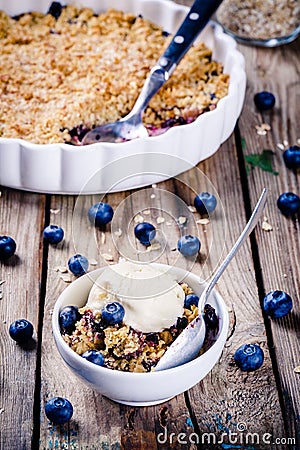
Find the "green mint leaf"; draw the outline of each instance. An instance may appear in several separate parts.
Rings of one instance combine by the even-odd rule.
[[[245,155],[245,159],[248,164],[253,168],[257,167],[264,171],[271,173],[275,175],[278,175],[278,171],[277,173],[273,168],[273,157],[274,153],[272,150],[268,149],[264,149],[261,154],[253,154]]]

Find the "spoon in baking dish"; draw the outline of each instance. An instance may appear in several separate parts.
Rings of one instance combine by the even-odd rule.
[[[206,329],[204,318],[204,308],[205,304],[208,299],[211,292],[217,282],[241,246],[250,234],[256,225],[264,209],[267,197],[267,191],[264,189],[247,224],[236,242],[227,256],[203,291],[200,297],[198,306],[199,310],[199,315],[191,322],[187,326],[171,345],[159,361],[154,370],[159,371],[175,367],[188,362],[195,358],[199,353],[205,339]]]
[[[157,63],[151,70],[149,75],[133,108],[130,113],[120,120],[115,122],[96,127],[87,133],[82,140],[83,145],[101,142],[122,142],[141,137],[147,137],[148,133],[142,122],[142,115],[148,104],[152,98],[169,78],[180,61],[191,46],[196,38],[205,26],[222,1],[223,0],[195,0],[187,15],[166,50]]]

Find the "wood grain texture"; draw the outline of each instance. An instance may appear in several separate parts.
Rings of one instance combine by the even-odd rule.
[[[231,312],[231,328],[224,351],[219,362],[208,376],[198,385],[189,391],[190,400],[197,422],[199,433],[201,438],[200,442],[204,444],[210,439],[211,448],[222,448],[221,444],[233,444],[232,439],[241,439],[245,445],[242,429],[249,433],[257,433],[260,440],[259,449],[267,449],[271,447],[262,442],[263,435],[267,433],[283,436],[284,430],[276,384],[272,369],[272,365],[269,353],[263,318],[260,309],[254,269],[249,242],[247,242],[234,259],[218,283],[218,290],[224,298]],[[237,181],[239,177],[234,143],[232,138],[221,147],[219,152],[203,164],[205,172],[213,180],[227,213],[228,228],[229,232],[225,244],[228,252],[240,233],[246,221],[241,186]],[[265,357],[264,364],[258,371],[251,373],[246,373],[239,370],[234,362],[233,357],[235,350],[241,345],[246,343],[255,343],[260,345],[263,349]],[[216,167],[222,167],[226,177],[226,183],[222,177],[217,176]],[[206,437],[206,433],[211,433],[210,437]],[[260,192],[258,192],[255,201],[258,199]]]
[[[300,135],[300,112],[299,108],[300,94],[300,72],[299,68],[300,50],[299,39],[289,46],[260,52],[247,48],[243,49],[246,59],[246,69],[249,74],[245,107],[240,120],[240,125],[245,141],[245,154],[259,153],[266,147],[274,152],[273,160],[274,168],[279,174],[278,176],[256,169],[252,170],[248,177],[248,187],[252,205],[259,189],[265,185],[269,191],[269,197],[266,213],[269,222],[274,229],[267,233],[260,229],[257,239],[263,286],[260,293],[262,300],[265,293],[275,289],[284,290],[292,296],[294,307],[292,313],[282,319],[266,321],[271,330],[275,363],[282,394],[282,404],[286,421],[286,436],[297,438],[297,445],[300,446],[300,377],[293,369],[299,365],[300,357],[299,339],[300,335],[300,269],[299,265],[300,245],[299,216],[287,218],[280,213],[276,204],[279,195],[284,192],[293,192],[300,195],[300,172],[287,169],[283,160],[283,150],[277,146],[285,141],[291,145],[295,145]],[[255,109],[252,102],[253,94],[262,90],[272,91],[276,98],[276,104],[274,109],[261,115]],[[255,134],[255,125],[264,122],[272,127],[265,137]],[[280,69],[280,81],[274,74]]]
[[[161,406],[144,408],[133,408],[117,404],[86,387],[73,376],[69,369],[65,367],[55,347],[51,331],[51,314],[55,301],[67,284],[60,277],[65,275],[56,269],[67,265],[68,258],[78,251],[99,263],[92,268],[105,266],[106,262],[101,258],[101,254],[109,253],[114,256],[114,262],[118,261],[119,255],[115,249],[109,224],[105,231],[101,230],[97,231],[87,222],[87,212],[89,207],[101,199],[97,196],[85,196],[79,198],[53,197],[51,208],[56,212],[55,216],[51,216],[51,222],[63,227],[67,232],[63,243],[55,247],[49,247],[48,264],[47,291],[44,320],[42,352],[42,415],[40,443],[40,449],[64,448],[68,445],[75,449],[121,448],[136,449],[156,449],[159,444],[156,436],[163,432],[167,422],[171,431],[176,435],[183,429],[192,430],[185,424],[189,414],[182,394],[176,399]],[[44,402],[54,396],[62,396],[70,399],[73,405],[75,413],[70,423],[63,426],[57,427],[50,424],[43,413]],[[124,198],[124,194],[113,194],[104,199],[116,208]],[[81,239],[79,243],[73,241],[74,233],[72,222],[81,229]],[[126,210],[127,217],[131,216],[131,210]],[[77,217],[76,207],[80,212]],[[145,203],[140,203],[142,208]]]
[[[9,235],[15,240],[17,245],[16,254],[5,262],[0,262],[0,280],[5,282],[0,286],[1,295],[0,306],[0,436],[0,448],[15,450],[29,449],[31,444],[33,425],[33,410],[35,386],[37,347],[37,334],[39,310],[41,265],[41,252],[44,206],[44,196],[29,194],[2,188],[0,200],[0,235]],[[24,348],[15,343],[8,335],[9,325],[14,321],[23,318],[28,319],[34,326],[34,341]]]

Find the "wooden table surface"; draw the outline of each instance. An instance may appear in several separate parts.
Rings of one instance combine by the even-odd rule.
[[[230,328],[226,344],[219,362],[204,380],[188,391],[161,405],[148,407],[133,407],[117,404],[88,388],[76,379],[62,361],[56,349],[51,330],[51,312],[58,296],[68,285],[63,274],[54,268],[66,266],[68,258],[75,253],[72,231],[72,216],[77,197],[28,193],[2,187],[0,202],[0,234],[12,235],[17,243],[16,257],[0,264],[0,384],[0,448],[4,450],[43,449],[155,449],[159,448],[248,449],[300,449],[300,375],[299,326],[300,320],[299,217],[286,218],[278,210],[276,202],[281,193],[291,191],[300,194],[300,172],[287,169],[283,161],[282,145],[300,145],[300,39],[293,43],[272,50],[238,45],[246,60],[247,88],[243,111],[234,132],[214,155],[183,175],[181,182],[174,179],[160,183],[157,187],[180,195],[189,206],[193,203],[193,196],[188,187],[196,183],[200,172],[205,174],[216,189],[224,208],[227,226],[225,248],[229,250],[242,229],[263,188],[269,189],[265,215],[271,231],[264,230],[262,219],[248,241],[220,280],[217,287],[229,308]],[[262,313],[261,303],[265,293],[275,289],[284,290],[292,296],[294,307],[290,314],[278,320],[271,320]],[[249,373],[238,370],[233,359],[234,351],[243,343],[258,343],[263,349],[265,357],[264,364],[259,370]],[[64,396],[73,403],[74,415],[70,422],[61,426],[53,426],[44,415],[44,402],[54,396]],[[35,329],[33,348],[24,350],[9,338],[8,331],[10,322],[23,317],[31,321]],[[258,167],[248,170],[245,157],[251,154],[261,154],[264,149],[272,150],[271,162],[276,175]],[[64,242],[56,247],[44,244],[42,234],[44,226],[50,223],[61,225],[65,232]],[[259,113],[253,104],[253,94],[263,90],[271,91],[276,97],[276,107],[269,112]],[[99,232],[102,253],[112,253],[115,263],[118,259],[109,226],[104,235]],[[83,233],[81,245],[90,260],[97,259],[92,233]],[[115,208],[132,192],[109,194],[104,199]],[[100,197],[94,195],[81,198],[83,208],[96,203]],[[212,224],[200,225],[202,236],[210,236]],[[256,127],[264,123],[271,127],[264,135],[258,134]],[[218,226],[215,237],[223,245],[225,232]],[[152,201],[151,206],[164,209],[159,195]],[[142,195],[138,207],[144,209],[149,199]],[[201,261],[191,269],[197,274],[201,269]],[[211,442],[207,443],[204,433],[212,433]],[[98,261],[90,270],[105,264]],[[182,190],[182,181],[188,188]]]

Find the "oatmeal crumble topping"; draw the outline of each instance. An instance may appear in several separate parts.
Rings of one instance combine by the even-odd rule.
[[[273,38],[278,38],[288,36],[299,26],[300,20],[300,5],[298,0],[224,0],[217,12],[217,18],[226,28],[240,37],[265,40]]]
[[[136,372],[149,372],[163,355],[168,347],[178,335],[183,328],[197,316],[198,312],[198,308],[192,305],[192,310],[184,309],[184,313],[183,317],[178,319],[177,324],[170,328],[157,333],[143,333],[133,329],[124,323],[106,327],[102,327],[101,322],[101,316],[99,312],[94,312],[88,307],[84,307],[79,310],[83,317],[77,322],[75,331],[71,335],[63,333],[63,338],[70,347],[77,353],[81,355],[88,350],[94,349],[102,352],[105,358],[105,366],[112,369]],[[188,287],[186,291],[190,291]]]
[[[73,332],[68,333],[62,331],[62,336],[65,341],[77,354],[81,355],[89,350],[96,350],[101,352],[105,359],[104,366],[111,369],[134,372],[150,372],[156,365],[167,349],[182,331],[198,314],[198,307],[192,304],[189,308],[183,308],[183,313],[171,327],[163,329],[157,332],[143,332],[135,329],[123,322],[112,325],[106,325],[102,318],[101,313],[97,308],[96,310],[87,305],[79,309],[81,317],[76,324]],[[206,338],[206,342],[200,352],[204,352],[214,341],[219,326],[212,326],[206,323],[208,333]],[[194,290],[186,283],[182,283],[181,286],[185,295],[192,294]],[[208,310],[204,309],[204,320],[207,321],[208,315],[215,311],[211,306],[207,305]]]
[[[130,111],[151,68],[155,64],[170,40],[170,36],[157,26],[145,19],[111,9],[97,16],[90,8],[62,7],[61,14],[57,19],[51,15],[34,12],[12,18],[0,10],[0,138],[20,138],[39,144],[66,142],[78,144],[87,130],[94,126],[120,119]],[[227,95],[229,76],[223,73],[222,65],[212,60],[212,52],[202,42],[189,51],[168,82],[152,100],[144,115],[144,122],[152,135],[172,126],[193,121],[200,114],[216,107],[219,99]]]

